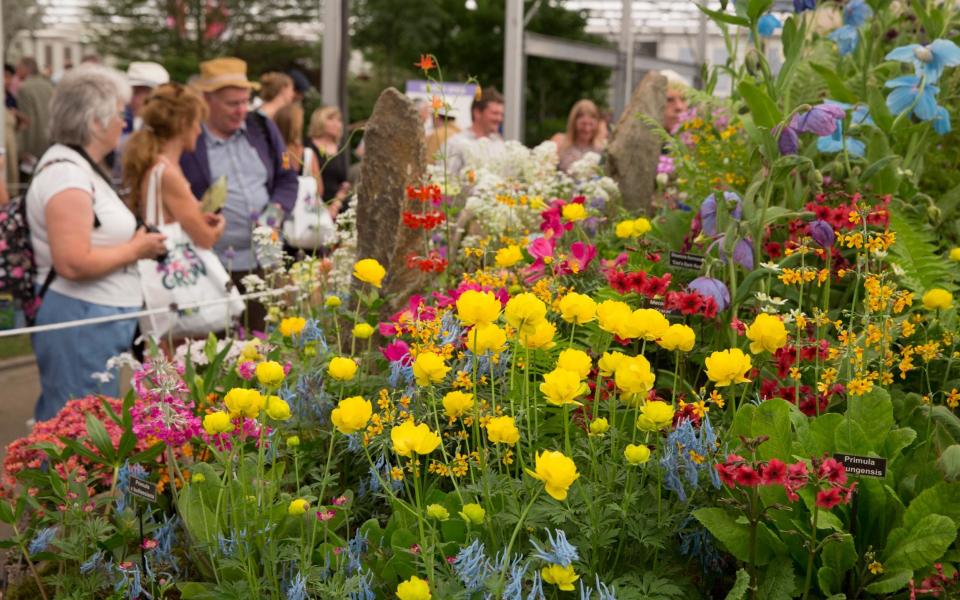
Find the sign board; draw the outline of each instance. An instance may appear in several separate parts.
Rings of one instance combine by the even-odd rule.
[[[846,471],[849,475],[881,478],[885,478],[886,474],[886,459],[879,457],[864,456],[836,453],[833,457],[844,466]]]
[[[672,311],[665,309],[665,303],[663,298],[654,298],[648,300],[648,307],[655,309],[659,311],[665,315],[671,314]]]
[[[452,83],[448,82],[440,83],[423,80],[407,80],[405,86],[405,94],[412,99],[423,99],[430,102],[434,96],[438,96],[448,105],[448,114],[454,116],[456,125],[462,130],[470,127],[472,123],[470,107],[474,99],[477,84]],[[432,129],[432,121],[428,125],[428,134]]]
[[[140,498],[149,502],[156,502],[157,494],[156,489],[156,485],[148,481],[134,477],[131,477],[129,481],[129,493],[136,497]]]
[[[679,268],[697,271],[701,270],[705,260],[703,256],[692,254],[676,252],[671,251],[669,254],[668,261],[669,266]]]

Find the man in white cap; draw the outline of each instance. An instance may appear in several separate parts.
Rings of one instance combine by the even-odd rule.
[[[108,158],[108,162],[112,167],[112,173],[115,180],[119,180],[123,177],[121,171],[122,157],[126,143],[131,135],[142,127],[141,111],[146,99],[155,87],[170,82],[170,75],[163,66],[155,62],[131,62],[127,70],[127,78],[132,90],[131,99],[124,109],[124,124],[118,147],[113,156]]]

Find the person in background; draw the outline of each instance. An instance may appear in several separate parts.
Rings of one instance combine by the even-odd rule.
[[[448,140],[460,132],[460,128],[455,123],[455,116],[442,107],[433,117],[434,124],[432,133],[426,138],[426,157],[429,162],[442,162],[443,158],[441,151],[445,150]]]
[[[112,164],[113,175],[115,180],[122,180],[122,158],[128,140],[136,132],[140,130],[143,124],[142,113],[144,103],[146,99],[156,87],[170,81],[169,72],[161,65],[154,62],[133,62],[128,66],[127,73],[128,82],[132,87],[132,93],[130,101],[124,109],[124,127],[118,149],[108,161]]]
[[[504,98],[495,88],[487,88],[482,91],[481,95],[472,102],[471,107],[472,124],[469,128],[450,138],[448,144],[447,169],[450,174],[458,174],[463,168],[470,153],[478,151],[478,141],[487,140],[485,152],[492,155],[497,155],[503,152],[505,148],[505,143],[499,132],[504,116]]]
[[[15,92],[15,83],[17,80],[15,67],[9,63],[5,63],[4,68],[4,93],[5,107],[8,109],[17,109],[17,102]]]
[[[163,235],[137,228],[137,220],[112,187],[108,175],[97,166],[117,145],[123,126],[123,107],[130,97],[130,89],[122,73],[99,65],[84,65],[66,74],[54,93],[50,109],[52,146],[42,155],[26,198],[26,211],[37,268],[37,283],[48,285],[35,322],[40,325],[91,318],[115,316],[139,310],[143,301],[136,262],[157,257],[166,252]],[[115,398],[119,392],[118,381],[98,382],[90,374],[104,370],[107,359],[130,349],[137,320],[125,319],[101,324],[34,333],[31,338],[39,369],[42,392],[35,408],[36,421],[52,418],[69,399],[98,392]]]
[[[553,136],[550,140],[557,144],[559,161],[558,168],[566,173],[573,164],[589,152],[602,153],[604,148],[601,138],[600,113],[595,103],[588,99],[582,99],[574,104],[569,114],[566,131]]]
[[[432,107],[431,102],[424,98],[416,98],[414,101],[414,108],[417,112],[420,119],[423,125],[424,133],[425,137],[428,137],[433,131]]]
[[[672,135],[680,123],[680,118],[682,114],[688,110],[688,103],[686,97],[689,87],[679,74],[672,71],[660,71],[668,80],[667,87],[666,100],[663,117],[663,128]]]
[[[261,114],[248,111],[251,91],[258,85],[248,80],[246,63],[238,58],[223,57],[201,63],[201,75],[192,85],[202,93],[209,111],[193,151],[182,153],[180,165],[195,197],[202,198],[213,182],[222,177],[226,177],[227,197],[223,212],[226,222],[224,234],[213,247],[243,292],[242,278],[247,275],[260,272],[254,253],[252,231],[271,203],[277,205],[289,214],[296,202],[298,186],[297,172],[284,162],[286,149],[276,125]],[[249,301],[245,321],[253,330],[263,330],[265,311],[261,304]]]
[[[267,72],[260,77],[260,86],[259,97],[263,101],[258,109],[266,118],[274,119],[278,110],[294,102],[295,92],[293,80],[289,75],[277,72]]]
[[[26,126],[19,132],[18,147],[21,161],[24,165],[26,173],[32,173],[37,160],[46,150],[49,145],[48,131],[51,124],[50,105],[54,92],[54,86],[45,78],[40,75],[36,60],[31,57],[24,57],[19,62],[15,72],[21,83],[17,91],[18,108],[28,120]]]
[[[0,126],[5,127],[4,146],[0,151],[3,156],[4,165],[0,170],[0,179],[4,184],[4,192],[8,200],[11,195],[16,195],[19,182],[19,160],[17,144],[17,131],[20,123],[26,124],[18,109],[15,95],[13,91],[16,84],[15,68],[9,64],[5,64],[4,71],[4,82],[5,104],[3,122]]]
[[[332,106],[324,106],[317,109],[312,113],[304,146],[314,151],[320,164],[323,189],[323,199],[335,215],[342,209],[349,193],[350,187],[348,180],[347,158],[345,153],[339,151],[344,129],[340,109]]]
[[[146,100],[140,112],[144,126],[129,139],[123,158],[123,182],[130,191],[128,204],[143,220],[154,219],[146,214],[146,200],[153,177],[159,177],[159,203],[166,223],[178,222],[196,246],[211,249],[224,232],[225,221],[222,215],[202,212],[201,207],[180,167],[180,158],[184,152],[194,151],[201,129],[201,124],[207,113],[206,103],[197,94],[177,83],[167,83],[157,87]]]
[[[293,102],[302,102],[305,96],[312,87],[309,80],[303,72],[295,68],[288,71],[287,75],[292,79],[294,87],[294,93]]]

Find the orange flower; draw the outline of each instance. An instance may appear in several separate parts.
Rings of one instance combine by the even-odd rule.
[[[434,95],[432,98],[432,111],[438,111],[443,108],[444,104],[442,98],[439,96]]]
[[[415,63],[415,66],[425,71],[429,71],[435,67],[435,65],[432,55],[421,54],[419,62]]]

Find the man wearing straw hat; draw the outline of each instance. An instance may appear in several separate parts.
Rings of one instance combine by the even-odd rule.
[[[225,176],[227,185],[227,199],[222,211],[226,222],[224,234],[214,248],[238,285],[244,276],[257,271],[259,267],[253,252],[252,230],[276,204],[289,214],[296,200],[298,185],[297,172],[284,163],[285,145],[276,126],[257,112],[248,112],[251,91],[259,86],[248,80],[246,63],[238,58],[223,57],[201,63],[201,74],[192,84],[203,96],[209,108],[209,113],[193,152],[182,154],[181,166],[195,196],[201,199],[213,182]],[[262,305],[250,303],[248,307],[247,322],[252,329],[262,330],[264,313]]]

